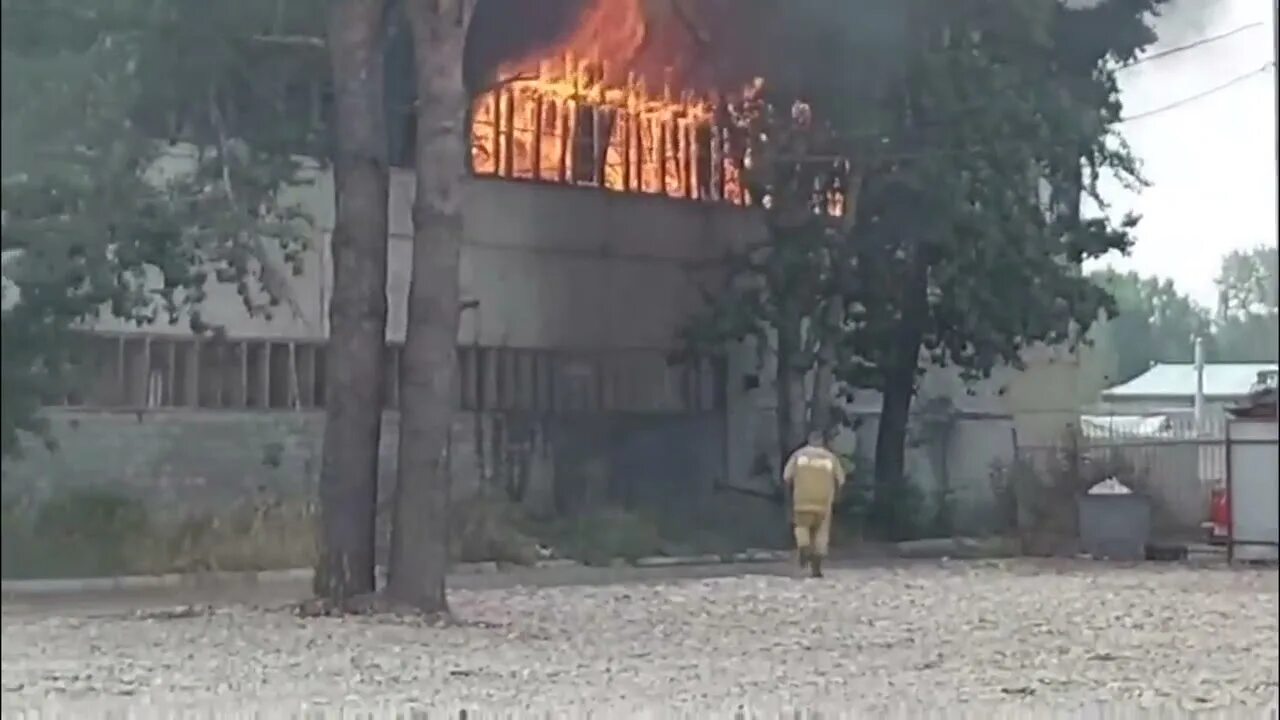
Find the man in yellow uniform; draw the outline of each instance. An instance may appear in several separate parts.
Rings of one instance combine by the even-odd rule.
[[[801,565],[810,565],[812,577],[822,577],[822,562],[828,551],[833,503],[839,490],[845,482],[845,475],[840,459],[826,448],[823,433],[816,431],[810,433],[807,444],[793,453],[784,467],[783,482],[792,487],[792,506],[795,540]]]

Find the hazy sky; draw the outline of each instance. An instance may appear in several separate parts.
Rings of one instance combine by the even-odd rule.
[[[1215,302],[1213,282],[1221,256],[1230,250],[1277,243],[1277,197],[1275,105],[1275,69],[1268,69],[1214,94],[1149,117],[1126,123],[1123,131],[1143,164],[1150,186],[1135,194],[1109,184],[1106,194],[1115,211],[1134,210],[1142,215],[1137,244],[1129,257],[1107,260],[1117,268],[1168,277],[1198,301],[1211,307]],[[1150,61],[1121,72],[1125,115],[1136,115],[1174,103],[1261,68],[1273,58],[1271,0],[1177,0],[1156,25],[1162,36],[1156,52],[1260,22],[1262,26],[1183,52]]]

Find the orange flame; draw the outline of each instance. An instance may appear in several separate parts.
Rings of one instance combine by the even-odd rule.
[[[659,194],[694,199],[721,200],[743,205],[748,200],[742,185],[741,158],[731,145],[727,119],[715,100],[673,91],[670,68],[665,68],[660,89],[649,88],[650,77],[640,71],[640,59],[651,38],[642,0],[595,0],[582,13],[573,31],[557,47],[502,65],[500,84],[474,99],[472,129],[474,171],[509,178],[600,186],[610,190]]]
[[[538,71],[544,61],[569,55],[582,58],[591,58],[609,65],[614,72],[624,72],[618,68],[631,69],[645,43],[648,32],[648,25],[643,6],[643,0],[596,0],[583,10],[569,36],[548,51],[539,51],[518,60],[504,64],[499,71],[504,78]],[[601,79],[617,86],[625,77],[614,76]]]

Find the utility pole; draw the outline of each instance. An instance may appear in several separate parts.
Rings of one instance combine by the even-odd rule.
[[[1202,431],[1205,399],[1204,390],[1205,355],[1203,338],[1197,334],[1194,338],[1194,364],[1196,379],[1196,385],[1193,408],[1194,422],[1197,434]]]

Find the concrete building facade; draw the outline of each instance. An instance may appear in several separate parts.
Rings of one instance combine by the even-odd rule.
[[[462,385],[454,434],[455,496],[498,491],[541,511],[562,513],[596,503],[667,506],[672,495],[731,503],[717,487],[767,483],[773,444],[772,391],[746,382],[759,371],[752,351],[692,366],[672,363],[681,329],[700,308],[726,253],[764,232],[753,211],[729,205],[528,182],[476,178],[466,193],[467,235],[462,257],[462,292],[475,305],[463,313],[458,340]],[[179,513],[192,506],[220,506],[256,492],[311,496],[319,466],[327,308],[332,279],[328,242],[333,207],[331,177],[317,172],[314,182],[294,194],[314,218],[314,243],[306,253],[303,274],[289,279],[289,297],[271,317],[248,317],[233,287],[215,285],[209,292],[204,317],[227,330],[224,339],[197,339],[182,324],[135,328],[107,318],[94,328],[95,382],[51,413],[60,449],[52,455],[34,447],[25,460],[6,464],[6,485],[39,489],[100,482],[133,489]],[[1032,354],[1026,371],[1000,371],[988,382],[966,386],[952,370],[932,369],[921,382],[921,402],[945,398],[955,425],[944,441],[915,432],[907,470],[926,493],[951,492],[977,526],[990,502],[991,463],[1010,458],[1018,437],[1055,438],[1085,397],[1094,396],[1075,354],[1044,350]],[[388,341],[391,345],[382,466],[384,482],[394,478],[398,392],[395,381],[411,255],[412,174],[396,170],[391,184]],[[852,409],[867,420],[856,433],[859,456],[873,448],[878,398],[864,393]]]

